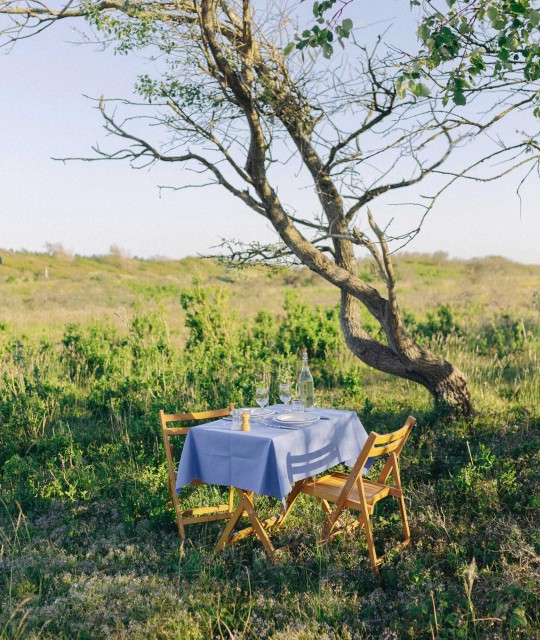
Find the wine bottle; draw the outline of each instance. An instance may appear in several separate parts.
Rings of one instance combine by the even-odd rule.
[[[314,385],[313,378],[308,365],[308,357],[307,350],[304,349],[302,359],[303,360],[301,372],[298,381],[298,395],[300,399],[304,401],[305,408],[306,410],[314,408]]]

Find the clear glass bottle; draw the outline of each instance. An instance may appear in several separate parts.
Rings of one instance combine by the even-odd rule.
[[[304,349],[302,358],[303,362],[302,369],[298,381],[298,395],[300,399],[304,401],[306,411],[314,407],[314,384],[312,375],[309,369],[307,350]]]

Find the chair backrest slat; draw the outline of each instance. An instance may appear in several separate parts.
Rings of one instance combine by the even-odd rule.
[[[376,446],[387,444],[396,440],[408,434],[409,430],[409,417],[404,426],[396,431],[386,434],[378,434],[374,444]]]
[[[373,446],[369,453],[369,457],[371,458],[389,454],[394,451],[400,450],[407,438],[402,438],[398,440],[385,445],[379,446]]]
[[[191,427],[168,427],[168,423],[175,423],[195,420],[196,421],[224,417],[229,415],[234,408],[234,404],[232,402],[229,406],[222,409],[213,410],[202,412],[196,412],[181,414],[174,414],[166,413],[162,410],[159,412],[163,438],[166,450],[167,458],[170,468],[173,463],[172,456],[172,446],[169,438],[172,436],[183,436],[187,435]],[[171,473],[175,473],[174,466],[171,470]]]
[[[164,434],[165,432],[168,436],[172,436],[187,435],[191,427],[180,427],[174,428],[166,427],[162,427],[163,431]]]
[[[196,412],[181,414],[167,414],[160,412],[160,416],[162,419],[162,427],[163,423],[180,422],[194,420],[198,421],[199,420],[210,419],[228,416],[234,407],[234,403],[225,408],[201,412]]]
[[[389,454],[395,452],[398,457],[409,436],[410,432],[416,421],[412,416],[409,416],[403,427],[396,431],[388,434],[378,435],[376,437],[368,457],[371,458]]]

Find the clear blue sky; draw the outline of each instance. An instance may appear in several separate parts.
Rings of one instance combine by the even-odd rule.
[[[130,254],[140,256],[166,255],[176,257],[206,253],[224,237],[232,238],[270,240],[274,237],[266,223],[218,188],[159,192],[158,185],[182,183],[181,168],[169,166],[136,171],[121,162],[83,163],[58,163],[50,157],[91,156],[90,146],[97,142],[106,143],[100,117],[91,101],[82,95],[116,97],[129,96],[138,73],[151,72],[152,66],[141,57],[122,57],[96,51],[94,47],[69,44],[80,38],[65,21],[35,38],[21,42],[7,55],[0,51],[0,73],[2,92],[0,103],[0,247],[41,251],[47,242],[61,242],[67,250],[81,254],[107,253],[111,245],[116,244]],[[537,178],[530,180],[523,192],[522,211],[515,193],[516,179],[509,178],[487,185],[463,184],[450,190],[431,215],[419,237],[407,249],[424,252],[445,251],[453,257],[474,257],[500,255],[525,263],[540,263],[540,186]],[[367,19],[358,1],[349,12],[357,26]],[[387,16],[402,14],[402,3],[388,0],[384,3]]]

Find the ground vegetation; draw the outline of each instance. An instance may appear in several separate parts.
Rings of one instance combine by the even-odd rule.
[[[453,418],[434,412],[425,389],[374,370],[353,357],[343,344],[335,288],[320,288],[306,269],[248,276],[254,281],[224,282],[224,267],[193,261],[173,265],[178,291],[160,289],[171,262],[130,260],[120,269],[117,256],[93,259],[3,252],[1,289],[11,297],[0,309],[0,635],[2,639],[214,638],[268,638],[288,640],[413,639],[529,640],[539,634],[540,539],[538,535],[540,412],[538,269],[498,259],[461,262],[438,256],[402,256],[396,263],[408,292],[405,322],[417,341],[446,353],[467,372],[478,411],[473,417]],[[188,530],[188,543],[181,549],[173,514],[167,503],[166,464],[160,440],[158,410],[188,410],[252,402],[254,373],[265,363],[272,376],[272,401],[279,366],[296,368],[303,345],[310,351],[317,403],[356,410],[366,428],[384,432],[396,427],[412,412],[419,420],[401,461],[414,547],[388,557],[378,577],[371,575],[364,537],[348,536],[323,549],[316,545],[323,512],[307,498],[303,498],[275,542],[286,549],[276,564],[269,560],[260,545],[247,539],[217,555],[212,548],[221,530],[218,523]],[[126,313],[105,318],[101,307],[69,308],[65,290],[98,282],[103,292],[125,295]],[[63,327],[47,336],[17,315],[17,304],[54,285],[55,294],[39,300],[55,315],[64,306]],[[397,509],[381,504],[374,521],[378,551],[390,550],[401,530]],[[259,295],[271,283],[276,297],[273,308],[254,305],[235,316],[231,311],[258,279]],[[281,505],[261,497],[258,508],[273,514]],[[498,283],[515,283],[505,304],[500,298]],[[221,501],[220,489],[208,487],[205,499]],[[196,504],[197,493],[188,491],[181,496],[186,504]],[[313,302],[330,293],[335,298],[316,307]],[[50,264],[49,280],[42,279],[42,264]]]

